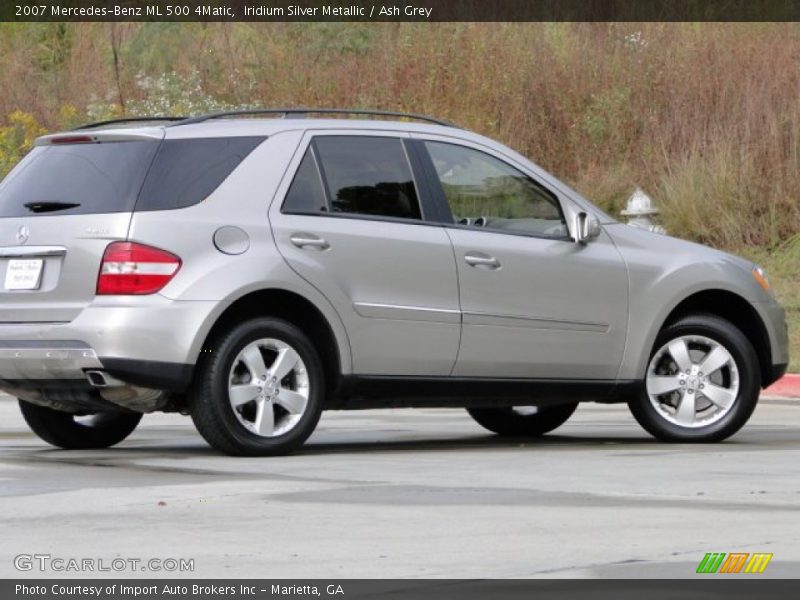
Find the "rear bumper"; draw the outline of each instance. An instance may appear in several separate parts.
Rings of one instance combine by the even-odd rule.
[[[86,379],[85,371],[103,368],[94,350],[84,343],[77,341],[46,342],[32,341],[20,341],[12,342],[0,340],[0,380],[9,381],[38,380],[55,380]]]
[[[101,370],[127,384],[171,391],[184,391],[190,382],[194,364],[218,303],[201,301],[186,302],[174,301],[157,295],[138,298],[125,297],[102,299],[102,303],[94,303],[83,310],[77,318],[68,323],[0,323],[0,380],[8,386],[10,382],[26,387],[51,387],[56,382],[87,380],[86,371]]]
[[[0,342],[0,388],[15,389],[49,389],[107,387],[92,382],[88,374],[102,372],[106,377],[99,379],[108,381],[119,380],[109,386],[125,384],[173,392],[181,392],[187,389],[191,381],[194,365],[190,364],[98,357],[96,352],[85,344],[78,342],[30,341],[24,342]]]

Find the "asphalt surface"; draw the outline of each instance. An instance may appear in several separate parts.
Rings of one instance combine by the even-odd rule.
[[[107,567],[114,558],[194,558],[194,573],[150,572],[147,576],[303,578],[454,577],[691,577],[706,552],[772,552],[775,556],[763,576],[798,577],[800,561],[800,400],[762,401],[749,425],[732,440],[717,445],[666,445],[651,440],[621,406],[582,405],[565,426],[540,441],[504,440],[487,434],[461,410],[391,410],[325,414],[316,433],[298,455],[268,459],[242,459],[217,455],[197,436],[188,418],[175,415],[147,415],[137,431],[119,447],[104,451],[62,451],[49,448],[28,432],[14,401],[0,399],[0,577],[87,576],[93,573],[17,572],[13,558],[20,554],[47,554],[52,557],[101,559]],[[123,571],[100,573],[111,577],[139,575]]]

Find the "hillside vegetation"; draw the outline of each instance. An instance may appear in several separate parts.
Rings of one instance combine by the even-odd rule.
[[[302,105],[381,108],[433,114],[503,141],[563,179],[615,215],[636,185],[643,187],[663,210],[663,222],[670,233],[755,257],[770,267],[784,303],[791,308],[796,361],[800,352],[800,64],[800,26],[793,24],[550,24],[252,24],[0,24],[0,119],[0,172],[11,167],[39,132],[120,115],[187,114],[229,107]]]

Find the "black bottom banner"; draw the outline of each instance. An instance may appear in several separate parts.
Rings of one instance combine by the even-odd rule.
[[[0,580],[0,597],[4,600],[83,600],[91,598],[99,600],[138,600],[147,599],[208,600],[212,599],[241,600],[281,599],[310,600],[321,598],[340,599],[385,598],[392,600],[460,600],[551,599],[567,600],[596,599],[635,600],[748,599],[752,598],[777,599],[800,598],[800,580],[719,578],[714,579],[680,580],[453,580],[268,580],[264,579],[202,580],[55,580]]]

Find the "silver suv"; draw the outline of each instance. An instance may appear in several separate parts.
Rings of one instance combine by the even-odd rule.
[[[0,388],[19,399],[25,421],[43,440],[63,448],[100,448],[118,443],[133,431],[144,412],[175,411],[190,415],[202,436],[219,451],[241,455],[268,455],[289,452],[307,440],[324,409],[464,406],[479,424],[500,435],[539,436],[565,423],[580,401],[627,402],[638,423],[661,440],[692,442],[723,440],[743,426],[755,408],[760,389],[784,374],[788,360],[786,324],[764,271],[752,263],[709,248],[622,225],[524,157],[489,139],[419,115],[306,109],[220,113],[191,118],[107,122],[43,137],[0,186]]]

